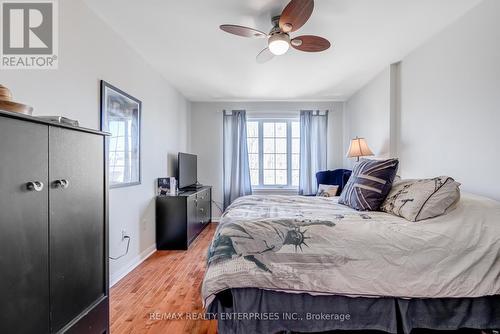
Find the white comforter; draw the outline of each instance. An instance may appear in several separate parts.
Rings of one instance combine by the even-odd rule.
[[[337,198],[294,197],[274,196],[250,196],[241,198],[228,209],[223,218],[213,242],[224,233],[232,236],[232,254],[230,259],[218,259],[216,252],[211,255],[215,260],[209,263],[202,289],[204,300],[208,304],[217,292],[230,288],[253,287],[283,291],[370,297],[389,296],[410,298],[475,297],[500,294],[500,203],[465,193],[456,208],[444,216],[418,222],[413,222],[382,212],[358,212],[337,203]],[[298,250],[291,243],[281,242],[284,228],[273,228],[278,236],[271,239],[264,235],[273,225],[263,225],[273,220],[296,222],[299,215],[301,221],[320,221],[318,224],[301,225],[300,229],[307,238]],[[252,237],[248,238],[230,226],[235,223],[245,228]],[[329,220],[336,222],[333,227],[321,223]]]

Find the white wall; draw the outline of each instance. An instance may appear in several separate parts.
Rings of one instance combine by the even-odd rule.
[[[347,152],[349,145],[349,140],[356,137],[365,138],[375,157],[386,158],[390,157],[390,70],[388,66],[378,75],[348,100],[345,105],[346,111],[345,115],[346,121],[346,127],[345,131],[348,136],[344,150]],[[354,159],[351,159],[346,162],[349,167],[353,165]]]
[[[328,151],[328,169],[342,168],[343,162],[343,103],[329,102],[193,102],[191,113],[191,152],[198,155],[198,178],[201,183],[213,186],[213,199],[219,203],[223,202],[222,184],[223,180],[222,163],[223,156],[222,147],[223,140],[222,121],[222,110],[232,110],[243,109],[250,113],[263,113],[267,112],[280,113],[296,112],[298,116],[300,109],[329,110]],[[213,206],[213,214],[216,218],[221,214],[217,207]]]
[[[500,139],[499,130],[500,118],[500,0],[486,0],[461,19],[404,59],[401,64],[401,142],[402,176],[430,176],[440,174],[451,175],[463,184],[463,189],[500,199],[500,175],[497,168],[500,163],[499,149]]]
[[[399,126],[398,148],[401,160],[400,173],[404,178],[450,175],[462,183],[462,189],[494,198],[500,200],[500,176],[498,172],[500,135],[498,129],[500,122],[500,21],[497,16],[500,11],[500,0],[484,0],[475,8],[403,59],[400,64],[399,95],[400,109],[396,116],[400,119],[393,123]],[[370,126],[370,121],[377,113],[372,110],[357,121],[364,122],[360,127]],[[355,95],[347,104],[353,106],[352,100],[360,96],[370,96],[369,85]],[[385,125],[379,128],[381,138],[386,138],[392,134]],[[380,98],[373,96],[365,103],[379,105]],[[364,110],[348,108],[348,113],[356,113],[363,114]]]
[[[142,122],[142,185],[110,190],[110,255],[116,256],[124,252],[126,244],[121,242],[121,230],[126,229],[132,236],[129,255],[117,261],[110,261],[111,280],[114,281],[128,270],[130,266],[155,249],[155,212],[154,208],[155,178],[174,173],[166,167],[173,164],[169,156],[174,156],[179,151],[186,150],[189,103],[181,94],[174,89],[113,31],[103,22],[80,0],[59,1],[60,15],[60,58],[58,70],[0,71],[0,82],[11,88],[16,100],[35,106],[34,115],[61,115],[78,120],[82,126],[97,129],[99,125],[99,80],[104,79],[143,101]]]

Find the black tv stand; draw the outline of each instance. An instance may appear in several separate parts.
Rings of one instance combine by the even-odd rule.
[[[157,196],[156,201],[156,241],[158,250],[187,250],[189,245],[198,235],[211,221],[211,187],[206,186],[194,190],[181,192],[175,195]]]
[[[198,183],[197,184],[190,186],[179,189],[181,192],[190,191],[195,191],[203,188],[204,186],[202,184]]]

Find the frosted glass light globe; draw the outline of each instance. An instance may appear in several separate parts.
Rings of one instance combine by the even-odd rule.
[[[288,34],[277,34],[270,36],[268,40],[268,46],[270,51],[275,55],[281,55],[285,54],[288,50],[290,46],[290,38]]]

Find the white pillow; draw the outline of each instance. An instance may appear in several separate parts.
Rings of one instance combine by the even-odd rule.
[[[318,189],[316,196],[327,197],[333,197],[337,195],[338,190],[339,186],[337,185],[331,185],[319,184]]]
[[[436,217],[447,213],[452,206],[460,199],[460,192],[459,188],[460,184],[450,177],[442,176],[430,179],[404,180],[394,183],[389,193],[381,207],[381,211],[393,214],[404,218],[410,221],[417,221]]]

